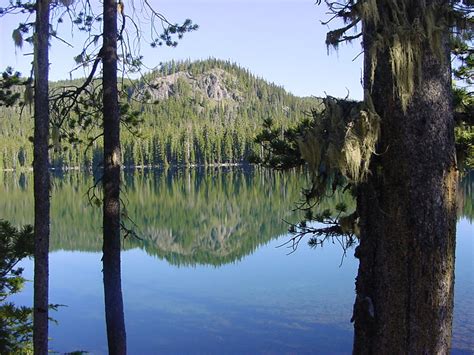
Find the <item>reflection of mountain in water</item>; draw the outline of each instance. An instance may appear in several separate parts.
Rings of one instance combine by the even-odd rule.
[[[201,264],[220,265],[236,261],[253,252],[257,247],[286,232],[287,226],[282,219],[296,221],[299,215],[290,210],[300,198],[300,190],[306,183],[299,173],[278,174],[257,170],[244,171],[240,169],[220,170],[153,171],[124,174],[126,211],[137,225],[141,240],[132,237],[126,238],[124,249],[139,247],[151,254],[177,265],[192,265]],[[87,190],[93,183],[92,176],[76,173],[71,173],[53,179],[51,250],[74,250],[100,252],[102,246],[101,225],[101,209],[89,205],[85,196]],[[0,175],[0,216],[17,224],[33,223],[32,188],[32,174],[14,174]],[[459,200],[465,217],[473,220],[473,206],[472,193],[474,181],[472,173],[466,177],[459,187]],[[350,197],[337,194],[321,208],[328,208],[343,200],[353,208],[354,204]]]
[[[297,216],[290,210],[300,198],[300,188],[306,184],[300,173],[279,174],[257,170],[244,171],[240,169],[225,170],[221,170],[147,171],[124,175],[127,212],[137,225],[141,240],[132,237],[126,238],[124,249],[139,247],[173,264],[184,265],[204,264],[219,265],[236,261],[253,252],[257,247],[286,232],[287,226],[282,220],[296,220]],[[99,252],[102,246],[101,225],[101,209],[89,206],[85,196],[88,188],[93,185],[93,177],[77,173],[69,173],[53,179],[52,204],[52,231],[51,250],[74,250]],[[32,174],[4,174],[0,190],[3,197],[0,203],[1,216],[18,224],[31,223],[33,218],[32,189]]]
[[[174,264],[207,264],[218,265],[235,261],[252,252],[260,245],[285,232],[286,228],[282,220],[291,213],[291,204],[299,198],[299,182],[296,174],[271,174],[267,172],[244,172],[237,170],[199,174],[192,170],[173,174],[155,173],[131,176],[127,180],[129,204],[129,214],[137,219],[144,237],[144,241],[130,240],[130,245],[142,247],[149,253],[165,259]]]

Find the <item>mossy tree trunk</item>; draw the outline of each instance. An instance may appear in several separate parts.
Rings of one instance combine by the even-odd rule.
[[[48,85],[49,63],[48,57],[49,23],[49,0],[37,0],[36,5],[36,15],[34,41],[34,150],[34,160],[33,164],[34,174],[34,241],[34,300],[33,323],[33,333],[34,353],[41,355],[48,353],[48,317],[49,261],[48,257],[49,249],[50,223],[50,184],[48,151],[49,131],[49,102]]]
[[[121,157],[120,140],[120,118],[118,98],[117,77],[117,3],[113,0],[104,0],[104,29],[103,34],[104,42],[102,50],[103,70],[103,128],[104,142],[103,203],[103,275],[106,322],[109,354],[119,355],[126,354],[126,338],[121,281],[121,247],[120,224],[120,161]]]
[[[378,154],[371,163],[371,174],[366,182],[360,188],[358,199],[358,210],[361,220],[361,239],[355,255],[361,260],[355,287],[357,295],[354,307],[355,334],[354,354],[448,354],[450,348],[452,328],[456,210],[454,203],[457,177],[454,144],[454,127],[451,97],[451,76],[449,55],[448,32],[446,28],[442,41],[445,57],[441,58],[432,52],[429,41],[425,39],[421,49],[422,71],[422,80],[415,80],[415,91],[405,111],[394,89],[394,80],[388,51],[379,54],[373,83],[366,79],[370,77],[370,62],[365,63],[365,86],[370,89],[376,112],[381,116],[381,134],[378,145]],[[364,31],[364,48],[368,48],[376,33],[376,28],[365,26]]]

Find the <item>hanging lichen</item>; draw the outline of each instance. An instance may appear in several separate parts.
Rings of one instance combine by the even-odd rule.
[[[314,113],[314,125],[298,142],[302,158],[307,162],[312,175],[312,188],[309,194],[311,198],[318,198],[324,195],[330,185],[341,176],[351,182],[356,184],[366,180],[369,170],[370,159],[375,150],[375,146],[379,135],[380,125],[380,118],[375,112],[370,96],[367,94],[363,102],[348,101],[329,97],[324,100],[325,108],[321,114]]]
[[[442,48],[442,34],[446,29],[450,12],[444,1],[434,1],[418,0],[360,0],[356,2],[349,1],[337,8],[333,8],[333,12],[347,22],[355,24],[361,21],[365,28],[371,27],[371,37],[364,38],[366,58],[370,66],[368,82],[370,88],[373,83],[380,53],[388,53],[390,58],[394,95],[398,97],[405,111],[415,91],[416,84],[421,81],[422,73],[422,51],[428,49],[441,61],[446,60]],[[341,41],[358,37],[356,36],[348,36],[345,32],[356,25],[334,30],[328,33],[326,42],[328,46],[337,47]],[[429,43],[430,48],[423,48],[423,43]]]
[[[372,85],[378,57],[382,51],[388,51],[390,58],[391,70],[394,82],[394,93],[400,100],[402,108],[406,109],[415,91],[416,84],[421,80],[422,74],[422,43],[429,43],[433,53],[440,61],[445,60],[442,53],[441,37],[447,12],[440,2],[433,2],[430,6],[423,0],[414,1],[410,0],[392,0],[378,1],[368,0],[362,2],[360,16],[367,25],[375,27],[377,35],[369,43],[368,53],[371,66],[370,84]],[[407,12],[407,7],[415,10]]]
[[[21,49],[23,46],[23,42],[24,42],[22,33],[21,32],[19,28],[16,28],[12,33],[12,37],[15,46]]]
[[[25,104],[30,106],[33,104],[34,98],[34,89],[32,85],[32,81],[31,80],[27,80],[29,81],[26,81],[23,95],[24,102]]]
[[[53,125],[51,135],[52,144],[54,148],[54,151],[57,152],[61,151],[61,142],[60,129],[57,125]]]

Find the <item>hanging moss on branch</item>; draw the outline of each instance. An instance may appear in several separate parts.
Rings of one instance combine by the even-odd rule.
[[[288,169],[306,164],[311,175],[311,187],[303,190],[304,200],[297,208],[306,212],[302,222],[291,224],[289,231],[293,236],[284,245],[295,251],[303,237],[311,235],[309,242],[312,247],[321,246],[327,241],[337,240],[343,247],[344,251],[355,244],[359,232],[357,211],[348,212],[346,204],[341,204],[334,210],[326,210],[322,213],[313,213],[313,209],[317,210],[321,201],[327,196],[354,186],[364,181],[370,173],[369,168],[370,158],[374,152],[380,129],[380,118],[375,112],[370,95],[366,94],[366,99],[362,102],[327,97],[322,100],[323,109],[314,109],[310,120],[303,121],[299,126],[288,131],[282,136],[278,127],[273,127],[271,120],[267,121],[263,132],[256,138],[266,153],[265,157],[255,160],[259,163],[277,169]]]
[[[451,2],[436,0],[357,0],[336,1],[324,0],[332,16],[324,25],[335,19],[343,19],[344,26],[329,32],[326,39],[327,47],[337,49],[340,43],[349,42],[362,37],[366,64],[364,102],[357,102],[328,97],[324,100],[324,111],[312,110],[312,119],[280,135],[280,129],[271,126],[271,121],[266,122],[263,133],[256,138],[261,145],[261,156],[256,161],[277,169],[288,169],[296,166],[307,165],[312,176],[311,187],[303,192],[305,201],[296,208],[306,213],[301,223],[291,224],[290,233],[294,236],[287,242],[294,251],[303,237],[311,235],[310,246],[320,245],[336,236],[343,236],[347,246],[353,245],[358,235],[359,228],[358,224],[359,216],[357,209],[351,213],[344,210],[326,211],[322,214],[312,214],[325,197],[331,195],[339,188],[344,192],[348,190],[357,196],[358,185],[365,181],[370,174],[369,167],[380,133],[381,118],[375,110],[371,97],[376,71],[382,71],[377,62],[379,58],[388,59],[388,67],[383,77],[392,89],[394,100],[387,100],[399,106],[405,113],[415,92],[423,81],[422,60],[428,54],[440,64],[445,64],[450,59],[445,56],[445,31],[449,28],[456,28],[458,41],[456,56],[462,65],[454,74],[470,86],[472,82],[472,49],[466,42],[472,43],[472,0],[455,0]],[[458,130],[457,134],[460,151],[472,156],[472,135],[466,129]],[[470,121],[472,116],[469,104],[457,114],[463,122]],[[472,92],[467,90],[465,94],[457,96],[463,102],[472,97]]]
[[[357,22],[362,22],[363,26],[373,28],[372,35],[366,43],[367,47],[365,48],[371,71],[368,80],[372,86],[378,57],[382,53],[388,51],[390,57],[392,74],[394,84],[393,91],[399,98],[405,111],[415,90],[415,84],[422,79],[421,63],[422,53],[425,49],[421,44],[430,43],[430,49],[440,61],[448,60],[443,55],[441,39],[442,32],[453,15],[452,11],[444,5],[443,1],[435,1],[428,5],[426,0],[361,0],[342,3],[326,2],[335,15],[342,18],[345,23],[351,24],[350,28],[356,28]],[[345,26],[343,31],[339,29],[328,32],[326,42],[327,46],[337,48],[340,42],[359,36],[347,36]]]
[[[370,96],[366,95],[367,99],[363,102],[352,101],[328,97],[324,100],[325,108],[322,114],[315,113],[314,122],[311,128],[306,131],[298,141],[301,156],[308,164],[312,177],[312,188],[307,194],[307,198],[317,199],[321,196],[342,177],[348,182],[356,184],[365,181],[369,172],[370,157],[374,152],[380,129],[380,118],[375,112]]]

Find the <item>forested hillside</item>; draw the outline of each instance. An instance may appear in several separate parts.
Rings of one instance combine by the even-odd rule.
[[[171,62],[162,64],[158,70],[148,74],[138,81],[125,81],[122,105],[130,112],[137,112],[139,120],[133,130],[122,129],[122,160],[125,166],[135,166],[152,165],[157,166],[176,165],[238,163],[244,163],[251,152],[258,152],[258,148],[254,142],[255,135],[261,130],[263,119],[272,118],[283,130],[301,121],[309,111],[319,105],[319,100],[314,98],[299,98],[288,93],[282,88],[253,75],[247,70],[227,61],[209,59],[195,62]],[[101,164],[101,143],[99,138],[86,150],[89,139],[98,135],[100,122],[94,122],[85,129],[83,125],[76,123],[92,118],[73,113],[69,121],[65,120],[62,126],[52,130],[51,162],[55,168],[93,167]],[[28,106],[0,109],[0,169],[30,168],[32,164],[32,145],[29,139],[33,131],[32,112]],[[67,141],[68,130],[75,133],[82,143],[71,143]],[[80,85],[80,81],[70,82],[64,81],[52,84],[53,91],[59,87],[73,84]]]

